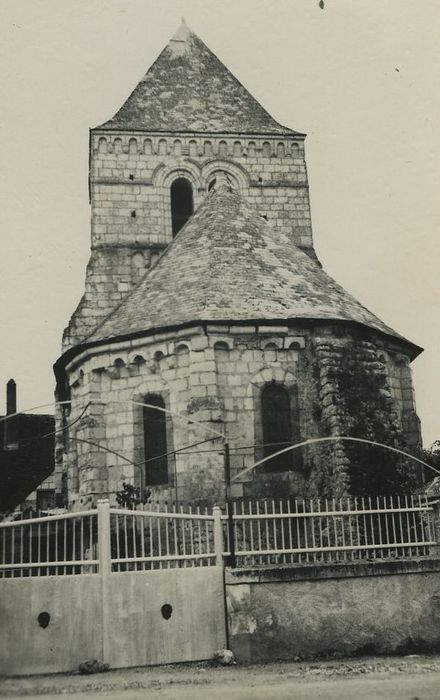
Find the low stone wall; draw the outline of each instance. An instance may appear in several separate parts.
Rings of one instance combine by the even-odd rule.
[[[226,582],[229,634],[229,644],[239,661],[252,662],[325,656],[334,654],[355,655],[371,653],[398,653],[440,648],[440,559],[401,562],[338,564],[297,568],[280,566],[263,570],[226,569]]]

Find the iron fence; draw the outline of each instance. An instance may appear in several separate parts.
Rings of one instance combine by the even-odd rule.
[[[352,498],[325,500],[266,500],[240,501],[232,504],[234,529],[234,548],[237,566],[281,564],[310,564],[410,558],[428,556],[435,544],[433,521],[433,509],[424,496],[384,496],[372,498]]]
[[[425,496],[388,496],[372,498],[349,498],[337,500],[242,500],[231,504],[227,513],[216,506],[211,511],[206,508],[151,506],[130,510],[110,507],[108,501],[99,501],[97,509],[73,513],[66,513],[0,523],[0,578],[137,571],[188,567],[220,565],[224,562],[240,567],[257,567],[275,565],[299,565],[419,558],[438,555],[434,524],[434,509]]]
[[[98,569],[97,547],[98,537],[97,510],[70,513],[18,520],[0,523],[0,578],[96,573]]]
[[[144,509],[129,511],[119,509],[110,509],[111,523],[111,569],[117,572],[214,565],[218,558],[218,544],[216,540],[220,528],[221,534],[221,514],[219,508],[214,508],[211,514],[207,508],[202,509],[189,506],[185,511],[183,505],[179,509],[174,506],[165,509],[158,506],[154,510],[149,506]]]

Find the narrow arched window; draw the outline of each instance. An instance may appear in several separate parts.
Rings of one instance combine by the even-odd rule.
[[[292,444],[298,438],[297,423],[297,416],[293,417],[291,398],[286,388],[277,384],[268,384],[263,388],[261,396],[263,439],[264,446],[263,455],[267,457]],[[265,466],[265,472],[279,472],[293,469],[294,459],[290,451],[268,460]],[[297,459],[295,454],[295,464]]]
[[[193,215],[193,195],[191,183],[186,178],[178,178],[171,184],[171,201],[172,229],[173,237],[177,234],[187,221]]]
[[[168,475],[168,458],[165,456],[167,452],[167,422],[166,413],[161,409],[165,409],[165,403],[163,398],[158,395],[146,395],[142,402],[150,405],[143,407],[144,456],[145,464],[145,482],[146,486],[167,484],[169,480]]]

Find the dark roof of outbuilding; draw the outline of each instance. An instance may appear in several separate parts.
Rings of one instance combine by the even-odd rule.
[[[288,236],[279,232],[270,224],[236,192],[223,185],[209,194],[198,210],[177,235],[156,263],[117,307],[108,315],[84,343],[97,343],[116,338],[194,322],[226,322],[316,320],[354,322],[393,337],[412,346],[412,354],[417,355],[420,349],[399,335],[363,306],[322,270],[318,263],[297,247]]]
[[[294,135],[298,133],[277,123],[197,36],[182,22],[181,26],[114,117],[97,128],[157,131],[182,131],[228,133],[284,134]]]

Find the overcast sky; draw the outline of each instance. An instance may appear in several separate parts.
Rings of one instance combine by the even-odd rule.
[[[62,332],[83,291],[85,268],[89,256],[88,129],[107,120],[115,113],[179,25],[181,16],[277,120],[305,134],[314,233],[317,252],[326,270],[367,307],[403,335],[426,349],[413,364],[417,404],[426,446],[439,437],[438,404],[440,393],[439,225],[440,221],[440,51],[438,37],[440,6],[438,0],[326,0],[324,11],[312,0],[0,0],[0,139],[2,154],[0,278],[0,413],[4,407],[4,383],[12,376],[18,383],[19,409],[53,401],[52,365],[59,353]]]

